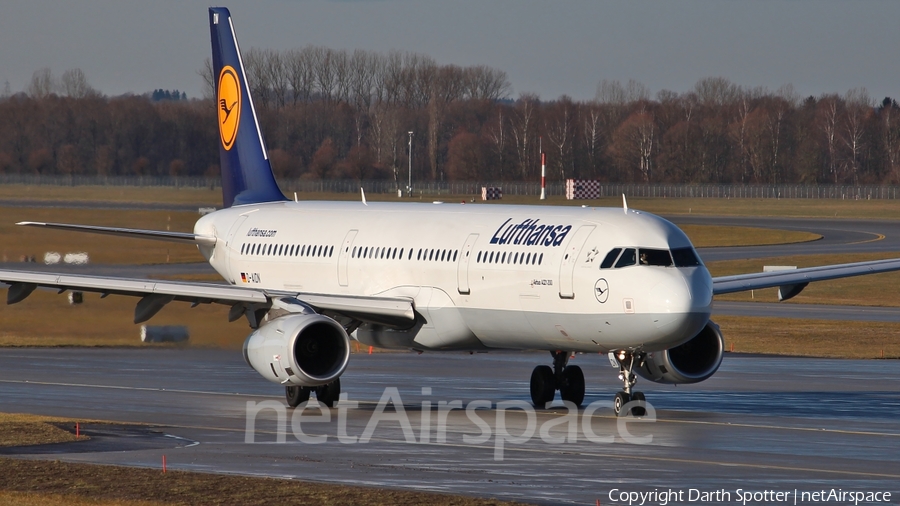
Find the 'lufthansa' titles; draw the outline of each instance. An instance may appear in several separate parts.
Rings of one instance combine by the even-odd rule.
[[[527,219],[518,224],[510,224],[511,218],[505,221],[497,230],[491,239],[489,243],[500,245],[518,245],[551,247],[560,246],[571,229],[572,225],[547,225],[539,223],[541,219]]]

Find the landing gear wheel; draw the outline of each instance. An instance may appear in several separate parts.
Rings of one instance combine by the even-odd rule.
[[[310,389],[305,387],[297,386],[285,386],[285,394],[288,405],[293,408],[297,407],[302,403],[308,401],[310,396]]]
[[[622,391],[621,391],[616,394],[614,400],[614,411],[617,416],[625,416],[627,413],[627,411],[623,410],[624,406],[631,400],[629,395]]]
[[[585,394],[585,381],[582,369],[578,366],[566,366],[562,373],[562,381],[559,387],[560,395],[563,400],[573,402],[578,408],[582,405]]]
[[[553,401],[555,395],[556,385],[555,376],[552,369],[548,366],[542,365],[536,367],[533,371],[530,383],[530,390],[533,403],[536,408],[541,409],[545,408],[547,404]]]
[[[631,414],[636,417],[646,415],[646,400],[644,394],[641,392],[633,392],[631,396],[631,400],[635,403],[631,410]]]
[[[341,391],[340,382],[339,378],[330,383],[316,387],[316,397],[319,402],[329,407],[334,407],[334,404],[338,401]]]

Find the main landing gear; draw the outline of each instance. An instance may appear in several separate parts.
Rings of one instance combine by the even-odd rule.
[[[614,400],[614,411],[617,416],[624,416],[628,414],[628,410],[624,409],[631,401],[633,403],[629,406],[632,416],[644,416],[646,413],[646,401],[643,393],[632,389],[637,380],[633,371],[636,361],[639,366],[643,358],[643,354],[636,354],[630,351],[621,350],[615,353],[615,357],[619,364],[620,369],[619,380],[623,382],[623,390],[616,394]]]
[[[555,391],[559,390],[562,401],[569,401],[580,407],[583,402],[585,393],[585,382],[583,372],[579,366],[566,366],[570,353],[563,351],[550,352],[553,358],[553,368],[546,365],[537,366],[533,371],[530,384],[530,390],[533,403],[537,408],[544,408],[555,398]]]
[[[309,400],[311,392],[315,391],[317,400],[321,403],[329,407],[333,407],[338,400],[341,393],[340,380],[339,378],[330,383],[316,387],[288,386],[285,387],[285,394],[287,402],[290,407],[296,407]]]

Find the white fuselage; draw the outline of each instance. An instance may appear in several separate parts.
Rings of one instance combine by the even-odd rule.
[[[608,208],[435,204],[334,202],[304,201],[237,206],[212,213],[198,220],[194,233],[218,237],[216,248],[200,248],[211,264],[230,283],[256,288],[303,293],[410,297],[421,320],[411,329],[399,330],[364,324],[355,335],[360,341],[385,346],[427,350],[503,348],[604,352],[621,349],[656,351],[679,345],[697,334],[709,320],[712,296],[711,279],[705,266],[682,267],[636,264],[602,269],[599,265],[613,248],[693,249],[687,237],[674,224],[646,212]]]

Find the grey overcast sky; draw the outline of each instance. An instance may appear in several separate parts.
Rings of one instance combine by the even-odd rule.
[[[530,91],[549,101],[565,93],[579,100],[593,98],[599,80],[640,80],[654,94],[662,89],[685,92],[703,77],[722,76],[741,86],[765,86],[772,90],[790,82],[799,94],[845,93],[850,88],[865,87],[876,101],[886,96],[900,99],[900,1],[773,0],[721,1],[393,0],[235,0],[229,3],[241,47],[285,49],[314,44],[339,49],[396,50],[426,53],[442,64],[487,65],[507,71],[515,95]],[[0,5],[0,87],[7,80],[13,92],[24,90],[34,71],[47,66],[58,76],[68,68],[82,68],[91,84],[107,95],[148,92],[156,88],[184,90],[192,98],[203,93],[197,72],[210,49],[206,2],[191,0],[4,0]]]

